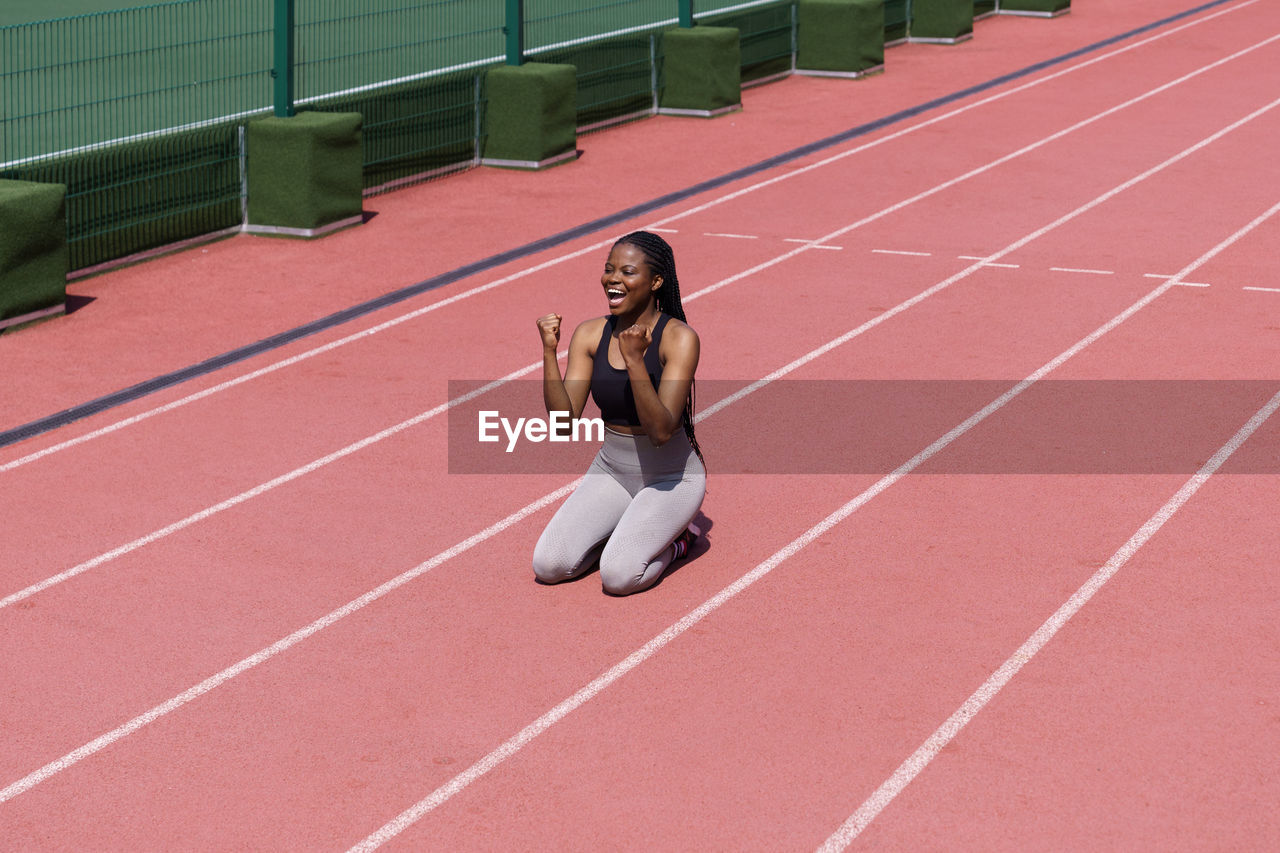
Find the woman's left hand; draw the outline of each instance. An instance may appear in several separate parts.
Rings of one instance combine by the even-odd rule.
[[[618,337],[620,353],[624,361],[628,365],[636,361],[642,361],[646,350],[651,341],[651,333],[647,327],[638,324],[630,327],[619,333]]]

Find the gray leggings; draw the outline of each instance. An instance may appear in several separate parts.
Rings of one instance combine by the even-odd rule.
[[[606,592],[623,595],[641,591],[656,582],[672,561],[672,544],[699,510],[705,491],[705,471],[682,429],[660,448],[652,445],[647,436],[632,436],[606,430],[604,443],[583,480],[553,517],[534,548],[533,566],[536,576],[546,583],[556,583],[577,577],[590,569],[598,556],[602,583]]]

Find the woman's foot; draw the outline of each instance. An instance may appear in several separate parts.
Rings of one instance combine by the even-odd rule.
[[[673,544],[674,552],[673,561],[687,557],[691,551],[694,544],[701,534],[701,530],[695,525],[691,523],[677,538]]]

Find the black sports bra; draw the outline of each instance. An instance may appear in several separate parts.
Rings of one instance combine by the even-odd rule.
[[[595,353],[591,383],[591,396],[600,410],[605,424],[637,426],[641,424],[636,408],[629,376],[625,368],[615,368],[609,362],[608,356],[610,339],[616,326],[617,318],[609,315]],[[659,346],[663,330],[670,316],[661,313],[651,333],[651,341],[644,354],[644,365],[656,391],[662,371],[659,355]]]

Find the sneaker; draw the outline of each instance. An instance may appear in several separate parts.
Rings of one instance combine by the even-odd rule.
[[[694,544],[701,535],[702,531],[699,527],[691,522],[686,529],[676,539],[673,544],[675,550],[673,561],[687,557],[690,553]]]

